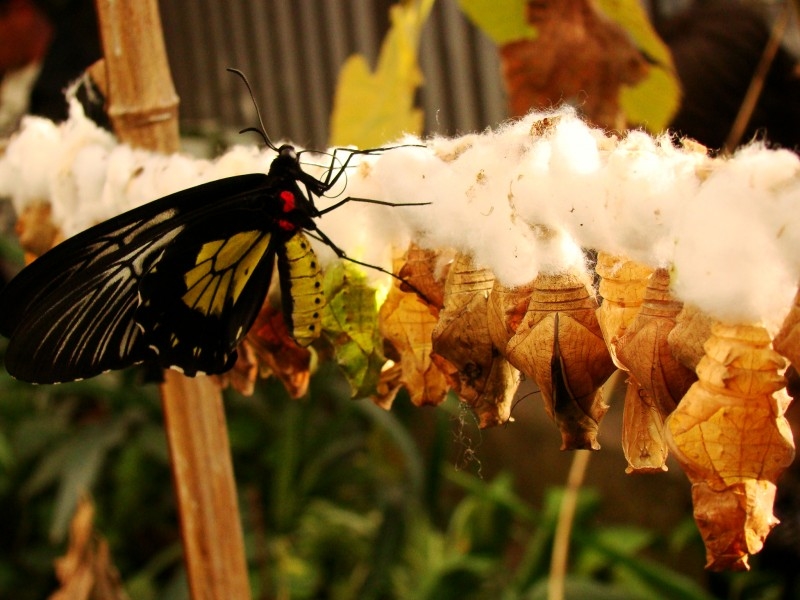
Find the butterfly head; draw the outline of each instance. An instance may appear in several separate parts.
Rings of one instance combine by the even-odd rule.
[[[297,153],[292,145],[286,144],[282,144],[278,149],[278,157],[287,157],[293,160],[297,161]]]

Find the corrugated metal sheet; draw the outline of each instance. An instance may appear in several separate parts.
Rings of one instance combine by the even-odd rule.
[[[323,148],[328,136],[328,122],[337,75],[347,56],[360,52],[374,66],[382,40],[389,26],[389,0],[161,0],[161,12],[173,76],[181,101],[181,118],[185,130],[239,129],[254,124],[256,118],[243,85],[225,67],[235,67],[245,72],[253,85],[268,132],[276,138],[288,138],[299,144]],[[438,0],[423,31],[420,60],[425,80],[418,100],[425,113],[426,133],[449,134],[478,130],[502,121],[507,114],[495,46],[463,17],[454,0]]]

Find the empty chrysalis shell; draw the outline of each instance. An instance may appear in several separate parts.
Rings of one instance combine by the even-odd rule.
[[[636,316],[643,301],[646,287],[652,268],[620,256],[616,256],[600,251],[598,255],[595,270],[600,277],[599,292],[603,301],[597,312],[598,321],[613,360],[619,368],[626,369],[618,360],[616,354],[617,339],[624,334]]]
[[[527,314],[506,348],[509,361],[538,384],[545,402],[545,407],[560,429],[562,436],[562,449],[599,449],[597,434],[599,423],[608,408],[599,389],[615,368],[604,341],[596,315],[597,304],[580,278],[572,273],[540,274],[536,279]]]
[[[667,471],[666,462],[668,451],[663,432],[664,422],[663,418],[656,409],[653,400],[646,389],[631,375],[628,380],[624,402],[622,432],[621,439],[623,452],[628,464],[625,469],[625,473],[654,473]]]
[[[650,277],[639,313],[617,342],[617,358],[630,373],[632,380],[625,400],[622,436],[623,448],[628,464],[627,472],[666,471],[667,446],[663,433],[664,421],[697,378],[694,371],[682,365],[672,354],[667,339],[669,333],[675,325],[675,319],[683,305],[669,293],[669,272],[665,269],[657,269]]]
[[[459,396],[471,406],[478,415],[481,428],[507,422],[510,416],[511,403],[519,383],[519,376],[495,348],[489,336],[487,310],[488,296],[494,282],[494,276],[488,269],[476,267],[468,255],[458,254],[451,266],[445,283],[444,306],[439,315],[439,320],[432,333],[433,359],[444,358],[451,366],[448,374],[448,365],[437,362],[450,378],[450,384]]]
[[[397,379],[408,390],[412,403],[417,406],[428,405],[437,405],[445,399],[448,389],[448,385],[444,375],[431,360],[432,343],[430,338],[438,320],[438,308],[429,306],[420,299],[416,293],[403,291],[396,280],[379,312],[379,325],[382,336],[396,349],[395,359],[399,362],[400,372]],[[421,257],[415,253],[415,263],[410,271],[419,274]],[[425,287],[426,296],[435,290],[431,276],[431,284]],[[412,281],[419,290],[420,282],[419,277]]]
[[[798,290],[791,308],[780,330],[773,340],[773,346],[776,351],[787,358],[796,368],[800,367],[800,290]]]
[[[676,317],[676,322],[675,326],[668,335],[668,340],[672,353],[679,362],[694,371],[704,355],[703,345],[711,334],[712,318],[694,306],[685,304]]]
[[[511,287],[503,285],[496,281],[488,297],[488,328],[493,343],[500,352],[505,355],[506,347],[509,341],[513,336],[525,316],[534,288],[534,281],[522,286]]]
[[[778,372],[786,362],[770,348],[770,336],[762,327],[713,323],[711,336],[705,344],[705,353],[696,370],[699,377],[667,420],[666,437],[671,450],[691,481],[695,519],[705,542],[707,554],[707,569],[748,570],[748,556],[761,550],[767,534],[778,522],[772,513],[777,479],[794,458],[794,447],[791,430],[784,416],[789,400],[783,389],[784,379]]]
[[[437,315],[443,304],[444,285],[449,267],[455,255],[452,250],[438,250],[421,248],[411,243],[403,258],[398,261],[395,271],[403,280],[411,284],[429,301],[432,312]],[[404,285],[399,285],[402,290],[407,291]]]

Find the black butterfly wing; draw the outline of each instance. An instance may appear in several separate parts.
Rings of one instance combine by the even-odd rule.
[[[91,275],[74,278],[69,289],[58,295],[53,294],[32,307],[21,324],[12,334],[6,353],[5,361],[9,373],[22,380],[39,383],[53,383],[93,376],[105,370],[119,368],[143,360],[146,356],[145,348],[141,344],[141,333],[131,318],[138,302],[135,276],[130,265],[120,261],[113,264],[106,270],[96,271]],[[147,253],[143,252],[141,256],[147,259]]]
[[[236,345],[248,332],[262,305],[270,284],[276,246],[281,244],[284,236],[256,206],[237,206],[209,223],[204,223],[183,232],[150,272],[142,279],[140,290],[141,301],[134,318],[145,333],[145,340],[162,367],[177,369],[189,375],[221,373],[231,368],[237,358]]]
[[[268,196],[270,185],[267,175],[253,174],[222,179],[173,194],[114,217],[67,240],[43,255],[26,268],[0,292],[0,333],[10,337],[5,363],[10,373],[20,379],[41,384],[89,377],[110,369],[121,368],[150,357],[154,353],[134,318],[139,302],[139,286],[144,277],[179,238],[190,239],[193,231],[237,206],[251,204]]]

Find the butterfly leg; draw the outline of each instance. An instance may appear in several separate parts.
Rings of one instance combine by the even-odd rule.
[[[405,279],[382,267],[354,259],[350,257],[340,248],[326,235],[318,229],[315,229],[314,233],[307,231],[308,235],[315,237],[331,248],[338,258],[348,261],[366,268],[373,269],[388,275],[406,285],[423,300],[430,305],[433,302],[422,292],[416,287]]]

